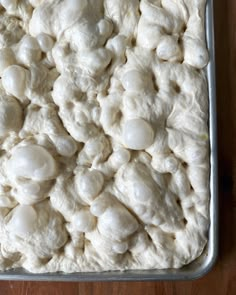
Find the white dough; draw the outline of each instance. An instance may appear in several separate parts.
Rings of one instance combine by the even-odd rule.
[[[201,255],[208,239],[209,217],[209,143],[208,120],[208,92],[205,67],[209,60],[205,39],[205,14],[206,0],[95,0],[0,0],[0,158],[0,271],[22,267],[33,273],[63,272],[67,273],[138,269],[160,269],[179,268],[191,262]]]
[[[14,64],[15,62],[15,57],[13,51],[9,48],[4,48],[0,50],[0,75],[2,75],[3,71],[8,67]]]
[[[20,104],[13,97],[7,96],[3,96],[1,97],[0,98],[0,136],[5,136],[9,134],[11,132],[17,132],[21,129],[22,123],[23,113]]]

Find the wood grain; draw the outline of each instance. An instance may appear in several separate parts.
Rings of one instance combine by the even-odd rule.
[[[236,138],[234,116],[236,112],[236,0],[215,0],[215,21],[216,43],[216,61],[217,66],[216,71],[217,79],[218,131],[219,153],[219,174],[220,206],[220,248],[219,259],[213,270],[203,278],[192,282],[173,282],[119,283],[67,283],[33,282],[0,282],[0,295],[77,295],[124,295],[128,294],[143,295],[151,295],[155,294],[162,295],[206,295],[210,294],[219,295],[230,295],[236,294],[236,245],[235,241],[236,231],[236,186],[233,193],[233,178],[236,182],[236,157],[233,156],[233,151],[235,146],[234,137]]]

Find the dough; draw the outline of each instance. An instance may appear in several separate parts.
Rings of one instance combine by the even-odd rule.
[[[204,68],[208,63],[208,53],[205,41],[205,0],[55,0],[2,0],[0,10],[0,150],[0,270],[22,267],[32,273],[99,271],[115,270],[179,268],[197,258],[202,252],[207,242],[209,221],[209,180],[208,91]]]

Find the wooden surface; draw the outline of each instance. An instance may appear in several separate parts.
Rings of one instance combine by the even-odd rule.
[[[0,282],[0,295],[65,295],[73,295],[77,294],[82,295],[134,295],[151,295],[155,294],[162,295],[199,295],[211,294],[218,295],[230,295],[236,294],[236,246],[235,242],[236,238],[236,198],[233,193],[236,189],[233,189],[233,174],[236,181],[236,157],[233,157],[234,141],[236,134],[233,127],[236,108],[236,0],[215,0],[215,29],[216,33],[217,83],[218,107],[218,128],[219,154],[220,206],[220,250],[218,262],[210,273],[200,280],[189,282],[125,283],[72,283],[18,282]]]

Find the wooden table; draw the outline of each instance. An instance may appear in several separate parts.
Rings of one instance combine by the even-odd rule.
[[[233,119],[236,109],[236,0],[215,0],[215,26],[216,34],[217,84],[218,106],[218,134],[219,148],[220,210],[220,250],[218,262],[210,273],[203,278],[192,282],[171,282],[123,283],[57,283],[35,282],[0,282],[0,295],[73,295],[77,294],[82,295],[146,295],[151,295],[155,294],[162,295],[187,295],[191,294],[198,295],[230,295],[236,294],[236,204],[236,197],[234,197],[233,190],[236,194],[236,187],[233,189],[233,176],[236,180],[236,158],[233,157],[234,137],[235,135],[233,126],[234,124]]]

